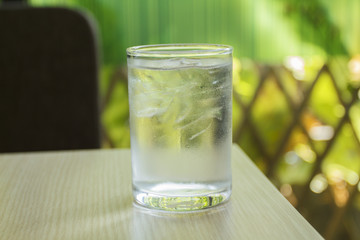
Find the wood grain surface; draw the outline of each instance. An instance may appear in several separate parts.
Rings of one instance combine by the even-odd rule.
[[[234,145],[232,151],[233,193],[229,202],[212,209],[189,213],[169,213],[145,209],[133,204],[131,189],[131,163],[129,150],[91,150],[10,154],[0,154],[0,239],[8,240],[37,239],[35,240],[63,239],[208,239],[323,239],[309,223],[296,211],[238,147]]]

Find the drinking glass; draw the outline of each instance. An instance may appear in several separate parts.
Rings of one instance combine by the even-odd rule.
[[[231,194],[231,159],[232,123],[232,47],[223,45],[207,44],[161,44],[159,45],[135,46],[127,49],[129,102],[130,110],[130,122],[133,194],[135,202],[145,207],[170,211],[190,211],[212,207],[228,200]]]

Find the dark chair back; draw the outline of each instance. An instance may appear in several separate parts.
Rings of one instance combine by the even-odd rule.
[[[36,8],[11,6],[0,8],[0,152],[9,152],[76,149],[100,148],[100,132],[98,94],[98,67],[97,44],[93,24],[89,17],[79,12],[62,8]]]

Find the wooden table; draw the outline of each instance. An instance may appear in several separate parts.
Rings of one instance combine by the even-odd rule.
[[[323,239],[313,228],[287,201],[235,144],[232,149],[233,193],[229,202],[214,208],[194,213],[166,213],[150,210],[135,206],[132,201],[130,150],[92,150],[5,154],[0,154],[0,239],[14,239],[18,240],[29,239],[43,240],[56,239],[173,239],[318,239]]]

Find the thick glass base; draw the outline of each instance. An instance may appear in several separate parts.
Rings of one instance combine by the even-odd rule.
[[[133,192],[135,202],[145,207],[155,209],[169,211],[176,211],[180,212],[200,210],[215,206],[225,202],[230,198],[231,192],[231,185],[225,187],[219,188],[219,186],[211,184],[196,184],[192,183],[188,184],[180,183],[159,183],[149,185],[145,188],[139,188],[134,185]]]

